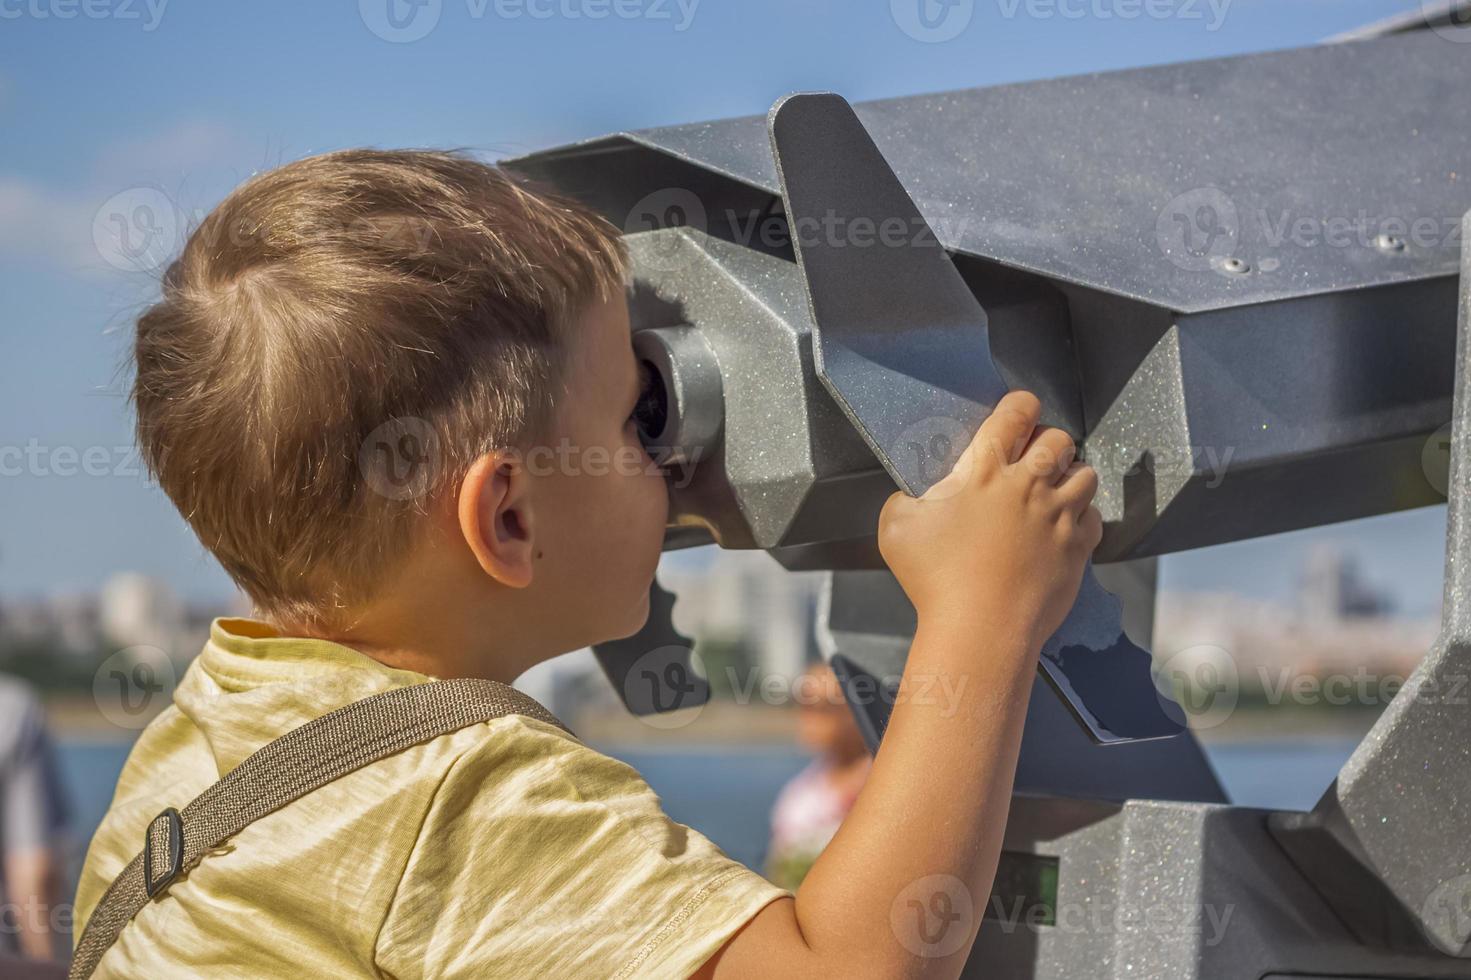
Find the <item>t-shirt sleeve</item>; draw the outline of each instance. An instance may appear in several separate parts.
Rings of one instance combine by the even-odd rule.
[[[435,794],[378,938],[379,967],[396,978],[527,976],[622,978],[688,977],[766,904],[791,894],[729,858],[701,834],[666,817],[657,796],[635,770],[538,721],[517,717],[487,723],[488,736],[454,763]]]

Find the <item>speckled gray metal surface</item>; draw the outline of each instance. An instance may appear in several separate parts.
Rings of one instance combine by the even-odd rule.
[[[1342,869],[1322,851],[1325,832],[1339,846],[1342,863],[1358,863],[1386,886],[1406,915],[1440,950],[1471,957],[1471,359],[1471,250],[1468,246],[1463,264],[1455,407],[1451,431],[1444,602],[1442,634],[1341,771],[1335,784],[1306,821],[1281,821],[1284,844],[1333,901],[1340,888]],[[1371,934],[1383,919],[1350,905],[1342,911],[1356,928]],[[1471,214],[1464,227],[1471,230]]]
[[[674,627],[672,613],[675,597],[655,580],[651,585],[649,614],[643,627],[633,635],[594,645],[594,652],[601,668],[627,709],[636,716],[648,716],[701,706],[710,699],[710,685],[693,668],[693,639],[681,633]]]
[[[1017,792],[1105,800],[1144,798],[1224,803],[1227,799],[1193,734],[1187,731],[1176,737],[1100,745],[1087,736],[1047,682],[1039,677],[1031,693],[1014,785]],[[828,573],[818,611],[818,643],[829,661],[841,657],[849,674],[863,673],[875,694],[853,709],[871,745],[877,743],[868,728],[885,725],[916,623],[914,609],[888,570],[847,570]],[[1122,597],[1131,636],[1145,647],[1150,643],[1155,597],[1155,562],[1149,560],[1098,568],[1099,581]]]
[[[1045,392],[1050,419],[1085,436],[1111,509],[1111,558],[1152,554],[1426,503],[1438,498],[1420,465],[1425,440],[1449,416],[1454,338],[1454,262],[1445,246],[1291,248],[1268,241],[1259,216],[1431,218],[1466,210],[1467,105],[1461,93],[1471,48],[1429,35],[859,106],[930,219],[966,208],[980,229],[940,224],[963,276],[992,316],[993,354],[1003,375]],[[1463,949],[1471,911],[1468,711],[1461,682],[1470,670],[1467,582],[1471,537],[1464,511],[1471,475],[1462,464],[1452,482],[1445,632],[1421,669],[1438,697],[1401,695],[1347,767],[1312,827],[1335,848],[1291,854],[1291,833],[1272,839],[1267,822],[1286,816],[1222,806],[1135,800],[1118,805],[1016,797],[1006,847],[1057,858],[1058,899],[1081,926],[984,923],[968,975],[1046,977],[1471,977],[1471,963],[1428,948]],[[625,221],[643,196],[672,188],[693,193],[710,208],[707,221],[630,237],[648,307],[635,312],[643,326],[694,324],[705,330],[724,379],[727,414],[708,472],[694,475],[673,538],[766,548],[791,567],[872,567],[872,518],[892,482],[813,376],[808,317],[789,249],[739,239],[723,209],[781,217],[770,158],[754,118],[600,140],[524,159],[521,168],[551,179]],[[1225,191],[1239,219],[1227,252],[1180,255],[1166,232],[1176,214],[1199,232],[1210,186]],[[1229,480],[1215,481],[1200,448],[1236,453]],[[1117,919],[1119,911],[1162,910],[1164,926]],[[1147,454],[1186,461],[1183,470],[1132,465]],[[1461,398],[1455,458],[1471,455]],[[739,431],[761,434],[733,454],[728,440]],[[1077,782],[1048,791],[1108,795]],[[1038,728],[1031,747],[1063,738]],[[1154,203],[1167,189],[1188,198]]]
[[[788,96],[772,109],[769,124],[800,273],[809,297],[814,367],[820,380],[898,485],[914,497],[926,493],[947,474],[1008,387],[991,360],[987,315],[847,102],[833,93]],[[1039,667],[1096,741],[1109,742],[1176,736],[1184,729],[1184,713],[1152,682],[1150,656],[1123,632],[1120,603],[1100,586],[1089,567],[1067,620],[1043,648]]]
[[[721,379],[718,405],[699,405],[720,415],[720,434],[692,464],[671,473],[672,524],[701,530],[724,547],[773,549],[831,545],[844,538],[872,535],[880,505],[893,489],[891,481],[818,382],[813,369],[806,296],[793,263],[688,229],[664,229],[626,237],[639,280],[630,307],[636,331],[688,325],[697,329],[713,355]],[[837,500],[844,506],[841,515],[831,513]],[[673,404],[672,412],[694,408]]]
[[[958,251],[1179,311],[1200,311],[1455,273],[1458,258],[1444,240],[1471,203],[1471,104],[1462,85],[1471,48],[1426,31],[1372,41],[859,103],[856,111],[946,246]],[[774,193],[778,184],[761,117],[740,118],[615,134],[527,156],[516,165],[577,184],[644,148],[668,160]],[[604,200],[609,212],[626,216],[638,199],[671,183],[690,184],[665,165],[631,168]],[[1378,248],[1372,240],[1392,223],[1402,234],[1422,218],[1436,229],[1426,240],[1397,251]],[[1372,230],[1337,248],[1325,241],[1328,220],[1358,222],[1361,216]],[[1307,219],[1318,245],[1298,248],[1297,221]]]
[[[1107,531],[1097,561],[1122,561],[1435,503],[1444,498],[1423,476],[1419,448],[1449,418],[1456,250],[1451,218],[1467,208],[1469,180],[1457,169],[1470,136],[1467,100],[1453,97],[1471,65],[1471,48],[1428,33],[1345,45],[862,104],[855,108],[936,230],[991,319],[992,356],[1007,383],[1039,393],[1049,422],[1072,430],[1098,473]],[[523,157],[508,164],[586,200],[629,229],[685,227],[729,246],[717,260],[736,292],[761,293],[766,279],[789,284],[770,314],[801,327],[789,306],[792,257],[771,154],[755,117],[608,137]],[[871,541],[818,528],[848,521],[812,497],[780,546],[762,540],[788,568],[827,568],[841,549],[846,567],[879,562]],[[671,296],[711,294],[697,268],[663,265],[639,271]],[[1190,241],[1228,208],[1214,192],[1231,196],[1237,233]],[[870,482],[853,505],[856,522],[876,515],[883,486]],[[1379,247],[1372,232],[1417,223],[1426,236]],[[785,479],[762,492],[787,516],[794,483]],[[704,302],[703,330],[722,330],[717,303]],[[1140,186],[1165,183],[1179,197],[1155,201]],[[816,411],[835,408],[825,394],[808,404]],[[1239,256],[1248,270],[1230,272],[1223,263]],[[769,426],[796,424],[773,413]],[[736,518],[713,517],[714,531]]]
[[[1392,950],[1359,944],[1267,835],[1265,811],[1205,804],[1136,799],[1120,804],[1016,795],[1013,800],[1004,843],[1004,864],[1014,868],[1051,861],[1056,895],[1048,895],[1046,880],[1020,873],[1002,874],[990,899],[971,903],[981,918],[979,934],[963,976],[970,978],[1055,978],[1061,980],[1261,980],[1265,977],[1471,978],[1471,964],[1427,950]],[[1047,922],[1038,922],[1046,898],[1052,899]]]
[[[1174,314],[1096,294],[1073,294],[1076,347],[1089,426],[1085,454],[1101,475],[1100,502],[1109,525],[1099,561],[1163,553],[1442,502],[1442,489],[1426,478],[1421,459],[1425,443],[1450,417],[1455,340],[1455,279],[1446,278],[1190,315]]]

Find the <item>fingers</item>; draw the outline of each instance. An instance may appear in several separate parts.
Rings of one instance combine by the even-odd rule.
[[[972,448],[978,443],[999,465],[1008,465],[1017,461],[1025,449],[1040,418],[1041,404],[1035,395],[1025,391],[1011,391],[997,403],[992,413],[981,426],[972,442]]]
[[[880,512],[877,537],[880,553],[886,563],[891,561],[891,555],[896,548],[902,548],[910,531],[910,523],[909,519],[914,512],[915,500],[902,491],[896,491],[888,497]]]
[[[1086,463],[1073,462],[1058,485],[1058,492],[1065,504],[1075,511],[1081,511],[1091,505],[1099,485],[1098,473]]]
[[[1100,544],[1103,534],[1103,521],[1101,512],[1097,506],[1089,505],[1083,513],[1078,517],[1078,523],[1080,542],[1088,554],[1092,554]]]
[[[1058,484],[1066,475],[1076,456],[1076,447],[1072,438],[1063,430],[1051,427],[1044,427],[1037,430],[1019,462],[1031,475],[1046,478],[1047,484]]]

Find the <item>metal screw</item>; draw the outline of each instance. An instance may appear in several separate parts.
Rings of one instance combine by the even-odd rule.
[[[1251,269],[1251,265],[1240,258],[1231,257],[1222,261],[1221,268],[1228,273],[1236,275],[1247,274]]]
[[[1392,253],[1404,251],[1406,245],[1405,241],[1397,235],[1382,233],[1374,237],[1373,244],[1379,251]]]

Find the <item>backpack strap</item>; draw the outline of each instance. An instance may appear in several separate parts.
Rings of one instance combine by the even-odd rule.
[[[124,928],[152,899],[162,897],[171,884],[209,853],[250,824],[350,772],[414,746],[474,724],[516,713],[567,729],[539,703],[505,684],[485,679],[456,679],[418,684],[381,693],[334,710],[295,729],[260,748],[180,811],[168,807],[147,826],[143,849],[114,880],[93,911],[75,951],[69,980],[87,979]]]

